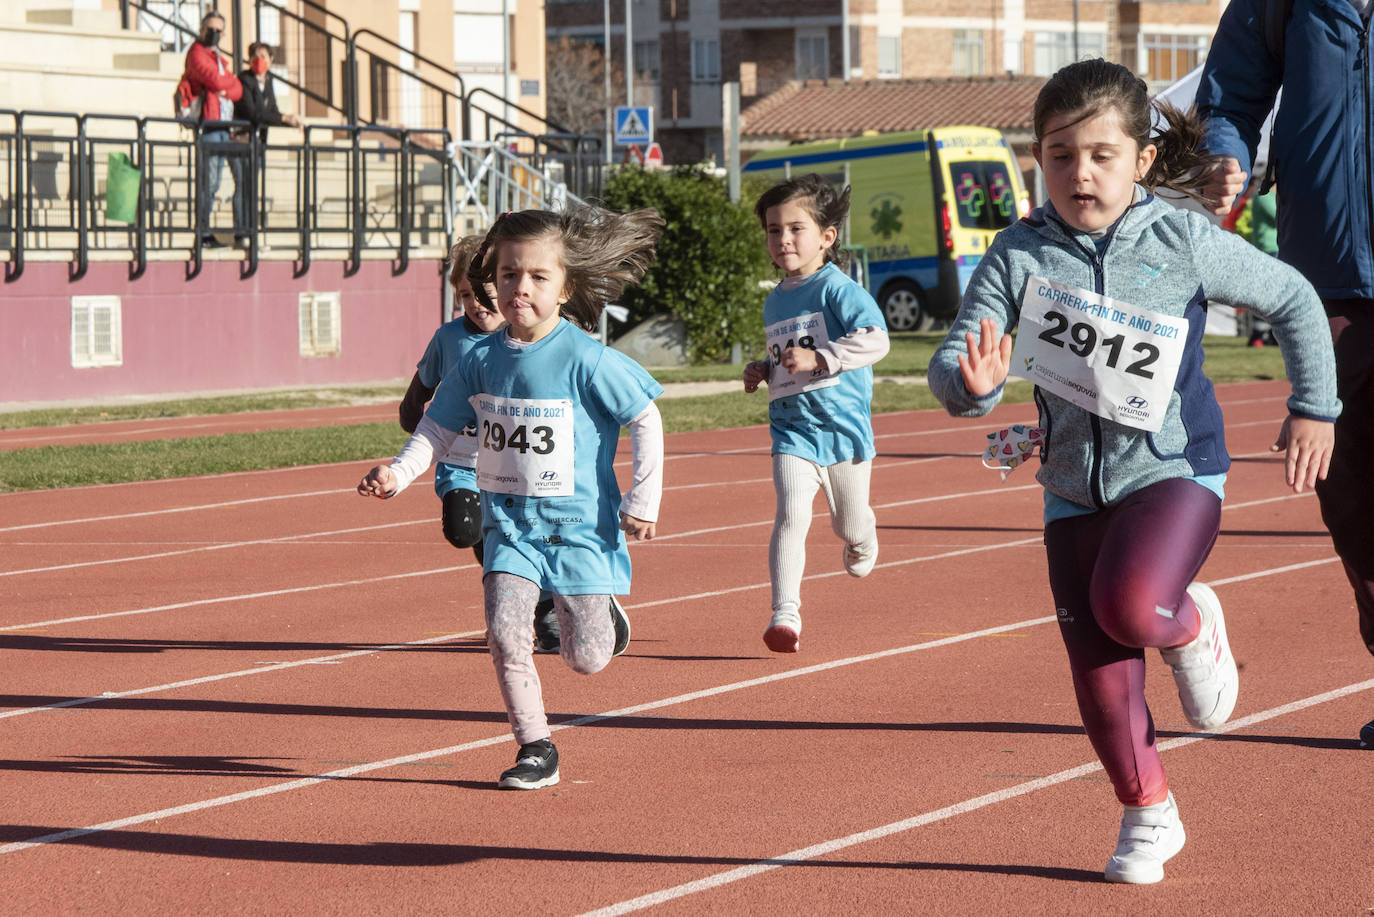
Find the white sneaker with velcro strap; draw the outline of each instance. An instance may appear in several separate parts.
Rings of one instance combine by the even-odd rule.
[[[1160,649],[1161,656],[1171,668],[1185,716],[1192,725],[1200,729],[1214,729],[1224,724],[1233,712],[1238,697],[1238,669],[1230,648],[1220,601],[1213,590],[1203,583],[1193,582],[1186,590],[1196,605],[1201,619],[1201,628],[1197,637],[1182,647]]]
[[[1134,884],[1152,884],[1161,881],[1164,876],[1163,864],[1183,848],[1186,838],[1171,791],[1164,802],[1148,806],[1126,806],[1119,833],[1117,846],[1105,869],[1105,878],[1111,882]]]

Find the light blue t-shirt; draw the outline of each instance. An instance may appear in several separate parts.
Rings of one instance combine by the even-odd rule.
[[[479,330],[461,315],[437,328],[417,366],[417,375],[421,383],[430,388],[435,388],[475,344],[487,337],[488,333]],[[476,490],[471,470],[476,466],[477,449],[475,428],[464,428],[444,455],[437,458],[441,467],[436,473],[435,487],[440,496],[457,487]]]
[[[620,490],[613,467],[621,429],[647,408],[664,390],[645,370],[627,356],[606,347],[564,319],[538,342],[515,349],[502,332],[478,341],[441,384],[427,413],[435,423],[452,431],[477,423],[479,398],[570,401],[574,491],[568,496],[531,496],[482,490],[485,573],[497,571],[520,576],[558,594],[628,594],[631,576],[629,552],[619,526]],[[514,416],[500,423],[502,430],[479,430],[479,448],[494,455],[505,450],[536,453],[565,448],[560,427]]]
[[[834,385],[779,397],[770,402],[770,428],[773,454],[792,454],[825,467],[843,461],[872,459],[876,453],[871,422],[873,374],[870,366],[838,373]],[[886,328],[880,309],[871,295],[833,264],[827,264],[793,290],[774,288],[764,303],[764,327],[821,314],[828,340],[833,341],[864,327]],[[770,374],[786,373],[777,363],[780,353],[770,352]],[[777,341],[781,350],[788,337]]]

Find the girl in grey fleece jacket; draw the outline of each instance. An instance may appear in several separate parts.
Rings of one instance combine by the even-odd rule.
[[[959,314],[930,364],[929,386],[952,415],[977,418],[995,407],[1010,369],[1036,382],[1049,577],[1085,730],[1125,809],[1118,844],[1105,870],[1108,880],[1143,884],[1163,879],[1163,863],[1183,847],[1184,833],[1155,746],[1154,726],[1144,694],[1144,649],[1154,646],[1171,666],[1185,714],[1198,728],[1213,729],[1227,721],[1236,701],[1238,679],[1219,602],[1210,587],[1194,581],[1217,537],[1227,458],[1220,409],[1202,368],[1205,309],[1211,299],[1248,306],[1272,322],[1293,390],[1275,448],[1286,452],[1286,482],[1299,492],[1325,473],[1338,412],[1333,357],[1320,300],[1300,274],[1193,213],[1177,209],[1148,193],[1160,185],[1195,194],[1201,127],[1191,114],[1158,105],[1166,128],[1152,137],[1152,108],[1144,83],[1122,66],[1098,60],[1069,64],[1048,81],[1036,102],[1034,155],[1045,173],[1050,202],[998,235],[969,281]]]

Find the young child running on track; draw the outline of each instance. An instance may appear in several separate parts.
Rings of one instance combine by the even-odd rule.
[[[1152,108],[1145,83],[1126,68],[1100,59],[1066,65],[1046,83],[1035,102],[1033,153],[1044,173],[1050,202],[999,234],[970,279],[958,316],[929,366],[930,387],[953,416],[981,417],[999,401],[1010,369],[1034,381],[1040,430],[1013,427],[989,438],[1010,467],[1039,444],[1049,579],[1085,730],[1125,809],[1115,850],[1104,868],[1109,882],[1152,883],[1163,879],[1163,864],[1183,847],[1185,834],[1156,749],[1154,724],[1145,699],[1145,648],[1158,648],[1173,675],[1186,718],[1198,729],[1215,729],[1227,721],[1237,700],[1238,675],[1218,597],[1196,577],[1218,536],[1227,458],[1220,409],[1202,366],[1206,303],[1213,299],[1253,307],[1274,324],[1293,391],[1274,449],[1286,451],[1286,483],[1299,493],[1326,474],[1339,410],[1330,338],[1318,296],[1296,271],[1194,213],[1174,208],[1150,193],[1156,186],[1195,193],[1198,167],[1206,162],[1195,115],[1160,104],[1161,129],[1152,137]]]
[[[391,464],[374,467],[357,486],[361,494],[389,498],[408,484],[469,425],[478,429],[477,483],[481,491],[484,539],[484,587],[488,645],[518,749],[516,764],[500,776],[500,788],[535,789],[559,782],[558,752],[552,742],[532,652],[532,614],[541,589],[552,591],[562,633],[561,654],[568,667],[587,675],[603,669],[617,649],[607,606],[630,589],[630,562],[625,535],[644,541],[654,537],[661,493],[663,450],[661,419],[653,402],[663,390],[637,363],[591,338],[603,307],[649,267],[664,223],[653,209],[620,214],[587,208],[557,213],[530,211],[505,214],[491,227],[468,272],[479,301],[491,282],[507,330],[479,341],[444,380],[414,435]],[[621,426],[629,427],[633,458],[632,485],[622,498],[613,467]]]
[[[449,277],[458,314],[433,334],[399,407],[400,423],[405,431],[413,434],[440,382],[477,341],[504,326],[504,320],[494,306],[489,308],[478,301],[466,273],[482,241],[483,235],[468,235],[454,244],[449,253]],[[464,428],[436,464],[434,486],[442,506],[442,530],[447,540],[459,549],[471,548],[479,564],[483,561],[481,509],[476,478],[477,441],[475,427]],[[543,595],[537,607],[535,618],[535,644],[537,653],[557,653],[559,646],[559,629],[551,597]],[[613,607],[616,629],[628,635],[628,621],[618,607]]]
[[[875,448],[870,415],[873,379],[871,366],[890,349],[885,323],[875,300],[843,271],[836,247],[840,228],[848,213],[849,188],[840,193],[818,175],[810,174],[781,182],[761,195],[754,209],[765,230],[770,257],[785,276],[764,302],[764,318],[768,359],[747,364],[742,376],[746,393],[768,384],[773,473],[777,504],[769,554],[773,614],[763,638],[770,651],[797,653],[801,631],[800,590],[813,501],[818,488],[825,492],[833,531],[844,541],[843,566],[851,576],[866,577],[876,562],[878,547],[875,515],[869,505],[869,483]]]

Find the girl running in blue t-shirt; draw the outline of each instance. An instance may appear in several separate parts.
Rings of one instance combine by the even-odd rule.
[[[805,562],[805,543],[817,488],[825,491],[833,530],[844,542],[843,566],[850,575],[862,578],[874,568],[878,547],[875,515],[869,505],[870,466],[876,453],[870,415],[873,378],[871,366],[887,353],[889,345],[884,319],[873,297],[843,271],[836,247],[840,227],[848,214],[849,188],[839,193],[818,175],[810,174],[779,183],[761,196],[754,209],[765,230],[770,257],[785,276],[764,302],[764,320],[768,358],[748,364],[743,373],[745,391],[754,392],[762,382],[769,386],[773,474],[778,503],[769,554],[773,614],[763,640],[773,652],[797,653],[801,631],[800,588]]]
[[[532,650],[533,613],[541,588],[554,593],[564,662],[578,673],[591,674],[603,668],[615,652],[615,635],[607,605],[630,590],[630,562],[625,535],[644,541],[654,537],[662,486],[662,424],[653,401],[663,390],[637,363],[591,338],[603,307],[650,266],[663,221],[654,210],[618,214],[588,208],[556,213],[532,211],[505,214],[490,229],[468,272],[475,294],[489,302],[485,284],[493,284],[506,331],[480,340],[445,378],[416,432],[391,464],[374,467],[359,484],[359,493],[389,498],[409,484],[470,425],[478,431],[477,481],[482,501],[487,642],[514,735],[520,745],[516,765],[500,775],[502,789],[535,789],[559,782],[558,753],[551,740]],[[613,467],[621,427],[629,427],[633,457],[633,484],[622,498]]]

